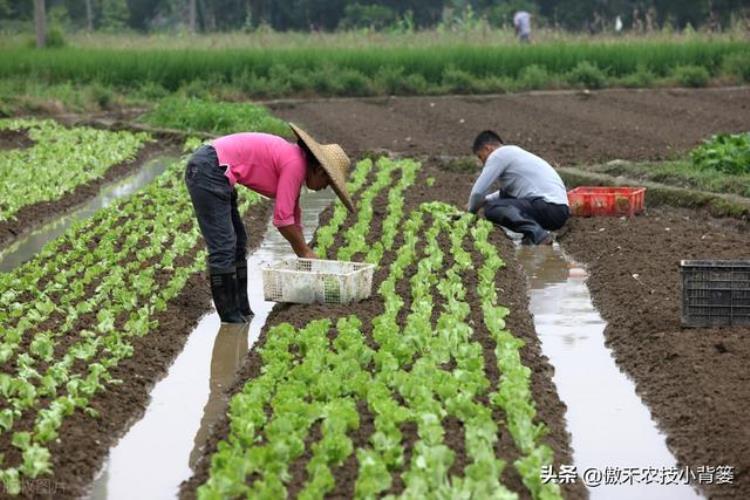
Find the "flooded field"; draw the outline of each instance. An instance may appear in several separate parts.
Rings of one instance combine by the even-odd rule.
[[[248,258],[248,296],[255,315],[249,325],[222,325],[215,311],[204,316],[190,335],[183,350],[170,368],[167,376],[155,386],[151,393],[151,400],[142,419],[135,423],[110,452],[109,458],[93,484],[89,498],[93,500],[130,500],[135,495],[142,498],[175,498],[182,481],[189,479],[191,470],[208,436],[210,428],[226,411],[226,392],[248,351],[256,341],[274,304],[264,301],[260,269],[263,265],[294,256],[288,243],[270,222],[260,246]],[[319,214],[331,203],[335,196],[330,189],[319,192],[307,192],[302,195],[303,224],[306,239],[311,239],[318,225]]]
[[[178,158],[170,156],[163,156],[154,158],[144,163],[132,174],[124,178],[102,187],[97,195],[81,205],[63,213],[18,239],[8,246],[0,251],[0,272],[8,272],[34,257],[43,247],[46,243],[60,236],[75,222],[86,220],[99,210],[107,207],[117,200],[129,196],[148,184],[163,172],[172,163]]]
[[[704,498],[687,485],[639,484],[605,484],[605,469],[618,470],[677,467],[677,462],[666,446],[666,437],[657,427],[648,409],[636,392],[634,382],[618,368],[611,352],[605,345],[604,332],[606,324],[594,306],[586,283],[588,271],[556,247],[519,247],[517,256],[529,279],[530,309],[543,351],[555,369],[553,380],[563,402],[567,405],[566,420],[572,442],[574,465],[589,487],[590,499],[625,500],[636,496],[650,499],[681,500]]]

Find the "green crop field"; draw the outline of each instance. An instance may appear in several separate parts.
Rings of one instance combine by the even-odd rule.
[[[744,41],[689,41],[635,40],[605,43],[549,42],[526,47],[515,45],[474,45],[468,44],[403,47],[329,47],[197,49],[133,49],[65,48],[44,51],[22,48],[8,48],[0,64],[0,79],[28,78],[54,85],[72,82],[124,89],[140,89],[146,86],[155,86],[169,92],[200,81],[207,87],[231,86],[250,96],[285,95],[312,93],[323,95],[417,94],[455,92],[495,92],[527,88],[536,88],[616,85],[647,86],[664,79],[689,86],[705,86],[710,79],[724,75],[745,75],[750,44]],[[538,82],[540,71],[544,81]]]

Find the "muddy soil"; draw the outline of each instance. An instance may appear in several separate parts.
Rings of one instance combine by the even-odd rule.
[[[695,212],[672,209],[649,210],[648,215],[629,219],[607,218],[573,219],[569,230],[561,240],[563,248],[577,260],[587,264],[590,274],[588,281],[595,305],[608,323],[605,333],[607,343],[613,350],[619,366],[636,381],[637,391],[649,407],[659,426],[668,435],[667,444],[682,465],[688,465],[696,472],[700,466],[734,466],[734,485],[704,485],[704,490],[711,499],[735,499],[750,498],[750,429],[746,417],[750,411],[750,327],[688,329],[681,327],[680,314],[681,297],[679,263],[681,259],[750,259],[750,229],[746,223],[710,219]]]
[[[523,362],[533,370],[532,388],[540,419],[546,422],[550,429],[546,442],[554,451],[556,465],[572,463],[569,436],[566,432],[563,415],[566,407],[559,399],[551,379],[553,369],[543,355],[528,310],[527,292],[522,272],[515,260],[511,243],[497,232],[496,244],[508,265],[507,269],[499,275],[498,284],[504,304],[508,305],[512,312],[507,322],[515,334],[528,342],[522,351]],[[312,320],[326,317],[333,319],[351,314],[352,310],[350,306],[290,305],[279,305],[274,308],[256,345],[249,354],[233,387],[229,389],[230,395],[238,392],[248,380],[259,375],[262,363],[258,354],[258,347],[264,344],[268,328],[286,321],[299,328]],[[406,192],[404,212],[408,214],[422,202],[436,199],[459,205],[464,203],[465,192],[455,188],[472,182],[465,174],[450,173],[426,165],[420,172],[416,184]],[[181,498],[195,498],[197,487],[207,480],[211,456],[216,451],[217,443],[228,434],[228,420],[224,418],[215,425],[192,478],[182,485]],[[503,425],[497,455],[508,462],[502,480],[513,490],[521,493],[522,498],[529,497],[518,474],[510,464],[519,453]],[[358,470],[357,458],[354,454],[343,465],[332,470],[337,486],[328,498],[351,498]],[[365,337],[369,337],[370,319],[383,312],[383,301],[377,295],[356,305],[356,313],[363,321]],[[351,436],[357,446],[366,445],[372,430],[372,417],[366,409],[366,405],[359,405],[362,427]],[[289,471],[293,480],[289,491],[294,492],[301,488],[300,480],[306,478],[306,459],[294,461]],[[374,277],[373,290],[386,278],[389,264],[394,259],[400,236],[392,251],[386,253]],[[458,459],[451,470],[461,476],[465,460],[462,443],[453,436],[446,436],[446,443],[456,451]],[[404,452],[408,458],[412,444],[418,439],[415,425],[402,427]],[[416,271],[416,266],[410,266],[397,286],[400,294],[410,289],[408,280]],[[579,485],[569,487],[565,490],[567,498],[587,498],[587,492]],[[373,200],[374,212],[385,211],[387,199],[384,194]],[[494,342],[477,339],[485,349],[486,358],[494,358]],[[449,419],[446,427],[464,435],[460,424]],[[397,472],[394,476],[393,494],[404,488]],[[481,312],[477,310],[472,318],[475,324],[481,324]],[[495,385],[499,375],[496,370],[489,375]],[[426,186],[427,177],[433,177],[436,181],[432,187]],[[372,233],[367,236],[369,242],[375,241],[380,236]],[[321,223],[325,224],[331,210],[322,214]],[[440,307],[442,298],[434,296],[436,308]],[[333,248],[340,246],[342,238],[338,236]],[[402,324],[406,315],[400,315],[398,321]],[[367,343],[376,347],[373,339],[369,338]],[[349,225],[354,221],[350,216],[345,225]],[[407,303],[411,295],[406,295]]]
[[[152,158],[159,155],[179,155],[179,150],[176,143],[150,142],[144,145],[133,160],[124,162],[113,166],[101,177],[79,186],[61,198],[56,200],[37,203],[24,207],[15,214],[13,220],[0,221],[0,248],[9,243],[20,235],[34,228],[97,195],[102,186],[124,177],[137,170],[138,167]]]
[[[141,338],[133,338],[134,356],[122,361],[111,373],[113,378],[122,380],[121,384],[111,385],[92,399],[89,405],[100,413],[99,418],[93,418],[78,411],[65,419],[59,433],[60,438],[49,445],[54,475],[23,490],[22,497],[35,498],[79,498],[83,495],[109,453],[110,449],[131,424],[141,418],[149,401],[150,392],[154,384],[165,375],[174,358],[179,354],[188,336],[200,319],[211,307],[210,287],[205,273],[198,273],[191,277],[180,295],[168,304],[168,308],[154,317],[159,323],[158,329]],[[249,237],[248,248],[253,249],[259,245],[265,232],[272,205],[268,201],[251,207],[244,220]],[[205,246],[202,240],[190,253],[191,258]],[[166,282],[166,276],[156,279]]]
[[[27,130],[18,130],[0,129],[0,150],[19,149],[24,149],[32,146],[36,143],[28,136]]]
[[[478,132],[487,128],[497,130],[506,142],[516,144],[542,156],[553,164],[566,165],[623,159],[628,160],[658,160],[672,157],[688,150],[712,133],[750,130],[750,88],[692,90],[674,89],[652,90],[611,90],[587,93],[529,93],[495,97],[479,96],[449,97],[405,97],[277,102],[268,104],[276,115],[303,126],[321,140],[340,143],[351,153],[381,148],[410,154],[445,155],[470,155],[472,141]]]

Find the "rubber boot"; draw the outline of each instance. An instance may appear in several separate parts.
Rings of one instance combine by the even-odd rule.
[[[213,300],[220,318],[223,323],[245,323],[246,321],[240,312],[237,300],[237,283],[236,272],[232,271],[228,272],[217,272],[212,270],[210,276],[211,289]]]
[[[250,306],[247,291],[248,272],[246,260],[237,264],[237,299],[240,313],[247,319],[249,320],[254,314]]]

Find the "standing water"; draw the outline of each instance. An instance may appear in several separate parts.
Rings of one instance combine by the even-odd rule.
[[[193,466],[208,437],[211,427],[225,412],[227,402],[225,392],[245,358],[247,352],[258,338],[274,303],[264,301],[260,268],[264,264],[294,256],[289,245],[270,222],[260,247],[248,259],[248,293],[251,307],[255,314],[250,325],[222,325],[215,310],[203,317],[189,338],[164,379],[155,385],[151,393],[151,400],[142,419],[134,424],[127,433],[110,451],[109,458],[93,484],[89,498],[93,500],[147,498],[161,499],[176,498],[181,482],[190,478]],[[336,198],[330,188],[320,192],[303,192],[301,200],[306,240],[310,239],[318,224],[318,215]]]
[[[543,352],[556,370],[553,379],[561,399],[567,406],[567,429],[571,433],[574,464],[578,473],[587,485],[592,499],[612,500],[642,498],[651,500],[668,499],[680,500],[703,498],[685,484],[660,484],[658,473],[650,484],[645,484],[647,470],[652,467],[659,471],[676,466],[676,460],[666,446],[666,436],[659,431],[648,410],[636,393],[634,382],[619,370],[609,349],[605,346],[603,334],[606,324],[594,307],[585,281],[587,274],[583,267],[569,258],[556,245],[552,247],[519,247],[517,256],[529,279],[530,307]],[[619,477],[611,476],[607,485],[605,470],[621,471]],[[627,478],[629,472],[641,475],[630,482]]]
[[[50,221],[16,241],[0,253],[0,272],[9,272],[31,259],[43,248],[46,243],[60,236],[75,222],[89,218],[97,211],[110,205],[119,199],[129,196],[148,184],[167,169],[169,165],[176,161],[176,157],[162,156],[146,162],[133,174],[102,187],[97,196],[74,209]]]

